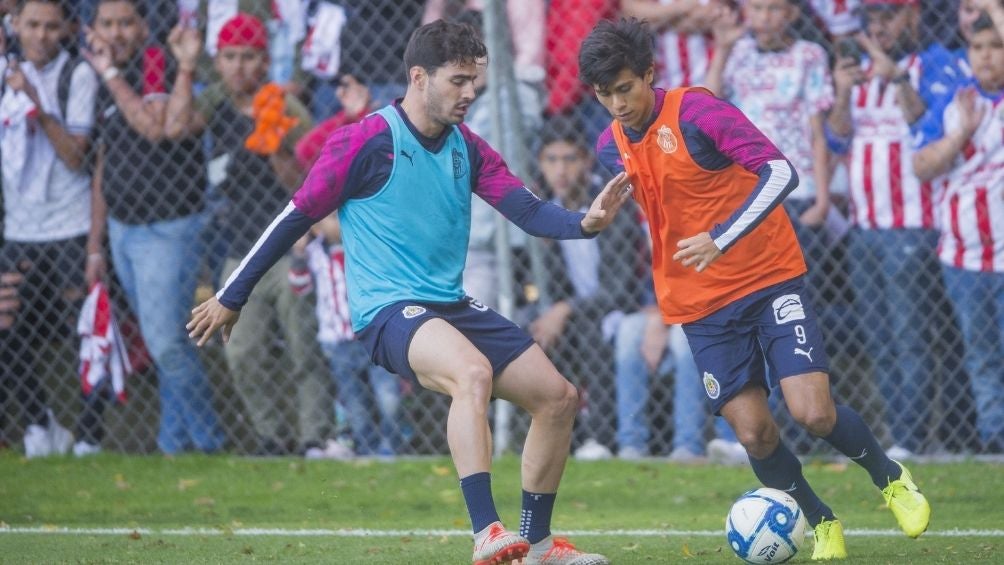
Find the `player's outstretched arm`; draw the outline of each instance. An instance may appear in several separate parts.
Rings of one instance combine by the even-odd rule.
[[[617,213],[633,192],[633,188],[625,172],[621,172],[610,180],[592,203],[589,210],[581,221],[582,231],[587,234],[593,234],[601,231],[611,224]]]
[[[239,319],[239,311],[232,310],[222,305],[217,297],[213,296],[193,309],[191,321],[185,326],[189,331],[189,337],[197,340],[197,346],[202,347],[217,330],[222,330],[223,343],[228,343],[232,329]]]

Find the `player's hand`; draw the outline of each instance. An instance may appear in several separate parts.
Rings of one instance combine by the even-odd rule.
[[[624,171],[611,179],[591,204],[590,208],[581,222],[581,226],[584,233],[591,234],[599,232],[606,228],[613,220],[621,207],[633,193],[633,187],[630,183],[628,176]]]
[[[701,272],[706,269],[709,265],[722,255],[722,251],[716,245],[708,232],[702,232],[701,234],[679,241],[677,245],[679,249],[674,255],[673,259],[681,262],[684,267],[695,266],[697,271]]]
[[[192,319],[186,326],[190,338],[197,339],[197,346],[202,347],[216,331],[222,329],[222,334],[224,345],[229,341],[230,334],[239,317],[239,311],[232,310],[219,303],[218,299],[214,296],[193,309],[192,314]]]

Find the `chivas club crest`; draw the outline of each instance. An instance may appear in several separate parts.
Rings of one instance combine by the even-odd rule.
[[[657,142],[661,149],[668,154],[675,152],[678,146],[678,142],[676,137],[670,128],[663,124],[657,131],[658,135]]]
[[[415,305],[407,305],[402,311],[403,316],[407,319],[410,319],[425,313],[427,308]]]
[[[452,155],[453,171],[455,179],[463,178],[467,173],[467,164],[462,152],[453,148]]]
[[[719,381],[709,372],[704,372],[703,379],[707,394],[712,399],[717,399],[721,393]]]

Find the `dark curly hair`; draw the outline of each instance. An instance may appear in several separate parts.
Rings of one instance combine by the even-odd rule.
[[[477,30],[469,24],[438,20],[420,27],[411,35],[403,56],[406,70],[418,66],[424,68],[427,72],[432,73],[439,68],[451,63],[471,63],[487,56],[487,50]]]
[[[653,39],[646,22],[635,18],[623,19],[617,21],[602,20],[596,25],[581,45],[579,53],[579,76],[581,81],[590,86],[609,86],[623,69],[628,68],[638,76],[643,76],[653,64]]]

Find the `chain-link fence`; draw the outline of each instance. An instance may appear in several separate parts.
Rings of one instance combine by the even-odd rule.
[[[897,455],[1000,452],[1004,446],[1004,183],[1000,135],[959,148],[955,166],[967,168],[972,151],[987,153],[981,168],[952,181],[952,169],[914,168],[915,148],[959,129],[959,112],[939,108],[965,80],[1000,80],[1001,49],[970,66],[965,45],[990,30],[1004,22],[994,0],[930,1],[778,0],[511,0],[507,2],[443,0],[86,0],[63,2],[2,2],[6,80],[0,107],[4,242],[0,250],[0,443],[35,456],[68,451],[181,452],[191,450],[266,455],[297,453],[328,457],[445,453],[446,398],[371,366],[364,350],[338,330],[337,232],[323,221],[261,280],[225,348],[217,338],[198,350],[184,328],[191,306],[215,293],[283,207],[331,132],[402,96],[406,88],[402,56],[408,37],[423,21],[452,17],[483,27],[490,54],[487,77],[467,124],[494,145],[540,197],[573,209],[585,207],[606,176],[593,151],[611,117],[577,78],[577,48],[596,21],[621,15],[647,18],[655,34],[655,87],[707,85],[742,109],[794,162],[803,184],[785,201],[809,265],[809,291],[824,331],[836,398],[859,409]],[[573,448],[581,458],[663,456],[685,461],[713,451],[728,458],[736,437],[707,414],[705,389],[681,330],[663,326],[654,305],[646,221],[635,206],[621,213],[610,230],[584,243],[535,240],[506,226],[488,204],[476,202],[464,290],[523,325],[583,394]],[[495,406],[496,448],[518,450],[526,423],[521,414]],[[821,450],[777,408],[786,435],[802,454]],[[910,114],[916,100],[931,112]],[[1004,120],[992,105],[986,120]]]

